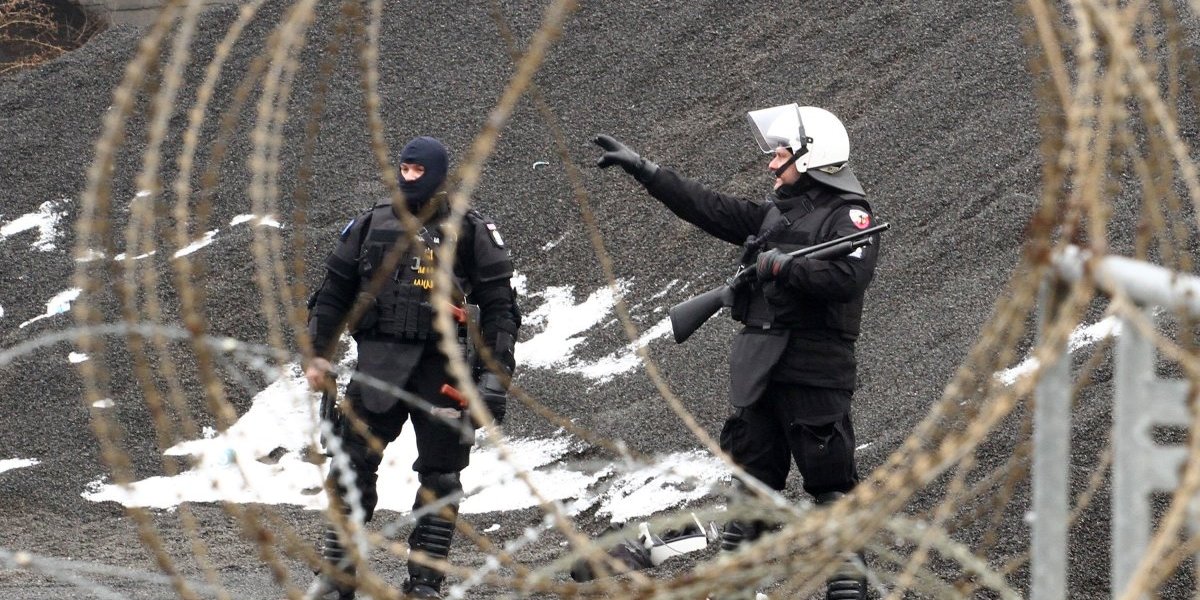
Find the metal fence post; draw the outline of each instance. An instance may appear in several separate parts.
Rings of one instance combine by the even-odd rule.
[[[1051,364],[1045,365],[1035,390],[1033,480],[1033,514],[1031,559],[1032,581],[1030,599],[1035,600],[1059,600],[1066,598],[1068,493],[1069,479],[1070,416],[1072,383],[1069,354],[1065,351]],[[1039,320],[1039,338],[1043,340],[1045,332],[1060,308],[1065,289],[1060,280],[1049,280],[1042,285]]]
[[[1192,417],[1188,404],[1189,380],[1157,378],[1155,346],[1126,319],[1121,320],[1116,330],[1112,438],[1113,442],[1110,595],[1117,598],[1129,585],[1139,564],[1143,561],[1153,533],[1151,493],[1176,490],[1180,482],[1180,473],[1188,459],[1188,448],[1178,445],[1161,445],[1155,442],[1155,427],[1191,428]],[[1068,541],[1071,383],[1069,351],[1065,350],[1052,365],[1046,365],[1035,391],[1034,428],[1032,566],[1031,599],[1054,600],[1068,597],[1066,550]],[[1200,317],[1200,278],[1134,259],[1115,256],[1094,257],[1078,247],[1066,246],[1053,257],[1053,273],[1042,286],[1040,323],[1043,334],[1062,300],[1063,284],[1089,277],[1099,289],[1111,295],[1121,294],[1138,303],[1147,319],[1153,319],[1155,306]],[[1190,501],[1188,523],[1194,533],[1200,531],[1200,499]]]
[[[1149,544],[1152,533],[1150,494],[1157,490],[1172,491],[1179,485],[1179,471],[1187,460],[1187,448],[1157,444],[1154,439],[1154,427],[1160,425],[1189,427],[1190,416],[1186,402],[1187,382],[1182,380],[1165,380],[1157,378],[1155,372],[1155,350],[1153,344],[1128,322],[1122,321],[1116,348],[1115,389],[1113,416],[1113,479],[1111,577],[1113,597],[1119,596],[1128,585]],[[1146,310],[1146,318],[1152,318],[1151,312]]]

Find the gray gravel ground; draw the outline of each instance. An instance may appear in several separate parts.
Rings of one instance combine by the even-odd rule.
[[[582,3],[536,77],[536,86],[565,136],[619,276],[633,280],[627,298],[637,304],[674,278],[692,285],[652,301],[665,307],[723,281],[737,252],[678,221],[622,174],[593,169],[595,133],[610,133],[656,161],[726,191],[759,197],[771,185],[745,123],[745,111],[793,101],[827,107],[844,119],[854,144],[852,161],[880,218],[892,223],[868,303],[860,346],[861,382],[855,405],[864,471],[880,465],[936,401],[1005,290],[1039,189],[1039,143],[1033,81],[1017,9],[1006,2],[803,3],[620,1]],[[103,468],[83,397],[81,378],[63,360],[71,345],[62,342],[33,352],[0,369],[0,457],[37,457],[41,465],[0,475],[0,549],[158,572],[121,507],[85,501],[78,493]],[[113,27],[82,48],[36,70],[0,78],[0,212],[5,221],[50,200],[71,199],[74,220],[104,114],[142,31]],[[414,7],[389,2],[382,37],[380,82],[387,142],[396,148],[414,134],[437,134],[461,157],[514,71],[494,22],[481,6],[437,0]],[[476,205],[500,223],[532,290],[555,284],[593,290],[605,281],[547,124],[527,98],[519,106],[486,167]],[[306,246],[307,282],[317,282],[320,262],[341,224],[379,196],[353,62],[342,53],[322,117]],[[614,434],[639,451],[658,453],[695,447],[641,370],[602,387],[570,375],[528,371],[519,380],[530,392],[584,427]],[[64,252],[34,252],[24,237],[0,241],[1,341],[5,348],[61,328],[65,321],[48,319],[19,330],[15,323],[42,312],[44,300],[67,287],[75,265]],[[650,347],[669,383],[714,435],[725,417],[726,351],[735,324],[716,318],[683,347],[662,338]],[[211,269],[204,280],[211,331],[251,341],[266,341],[254,286],[249,234],[230,234],[203,251]],[[218,573],[235,598],[273,598],[282,594],[234,521],[215,506],[194,506]],[[297,81],[283,162],[282,195],[287,213],[317,66],[337,12],[323,5]],[[248,120],[226,157],[210,223],[220,225],[248,210]],[[146,405],[129,401],[118,409],[135,470],[140,478],[162,470]],[[283,7],[269,2],[233,53],[213,103],[223,109]],[[1104,543],[1092,527],[1080,530],[1072,597],[1097,597],[1106,590]],[[204,15],[178,107],[190,106],[207,60],[235,14],[220,8]],[[144,112],[132,119],[114,176],[114,203],[123,208],[132,196],[146,134]],[[0,598],[81,598],[81,591],[47,578],[0,569]],[[197,573],[176,512],[152,517],[168,548],[186,573]],[[530,40],[544,3],[511,0],[502,7],[521,44]],[[502,521],[494,541],[510,539],[542,517],[530,510],[468,517],[477,524]],[[115,343],[108,361],[115,397],[140,397],[124,349]],[[98,577],[126,598],[175,597],[164,584]],[[310,540],[320,524],[314,513],[272,506],[272,512]],[[1028,529],[1016,520],[1003,528],[1000,557],[1012,556],[1028,547]],[[517,409],[507,427],[513,435],[545,435],[556,427]],[[982,460],[1003,460],[1017,434],[1015,418],[982,449]],[[519,557],[536,566],[558,557],[564,549],[551,537]],[[604,356],[622,341],[613,324],[586,351]],[[181,109],[172,121],[166,156],[178,150],[186,115]],[[459,543],[452,557],[461,564],[482,564],[479,552]],[[1100,427],[1108,415],[1096,408],[1079,418],[1080,428]],[[402,566],[384,560],[382,574],[398,578]],[[596,534],[605,524],[585,517],[579,526]],[[248,409],[250,392],[232,399],[240,410]],[[1027,505],[1028,490],[1022,486],[1012,506]],[[301,563],[291,560],[291,577],[305,577]],[[121,228],[128,213],[119,207],[112,216]],[[501,591],[484,589],[471,597],[501,597]],[[173,161],[165,160],[165,181],[174,177]],[[794,474],[788,494],[800,495]],[[1023,570],[1011,582],[1024,589]],[[73,232],[58,247],[72,248]],[[1098,448],[1083,446],[1081,460]]]

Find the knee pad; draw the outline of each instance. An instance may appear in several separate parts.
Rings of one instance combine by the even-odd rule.
[[[420,515],[409,538],[409,546],[430,555],[444,559],[448,556],[454,533],[457,513],[457,500],[433,513]],[[422,472],[417,474],[421,486],[414,507],[414,511],[432,503],[427,495],[431,495],[438,500],[456,495],[462,491],[459,473],[431,472]],[[440,573],[422,566],[410,563],[410,577],[425,576],[434,578],[440,583]]]
[[[444,498],[462,492],[462,487],[460,479],[460,472],[454,472],[449,473],[441,472],[423,472],[418,474],[418,479],[421,486],[433,493],[436,498]]]

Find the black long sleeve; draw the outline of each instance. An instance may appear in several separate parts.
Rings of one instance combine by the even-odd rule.
[[[521,321],[521,317],[510,280],[506,278],[481,284],[468,296],[468,301],[480,307],[480,329],[485,344],[491,352],[493,356],[506,370],[510,376],[515,369],[514,347]]]
[[[757,233],[769,209],[767,205],[713,191],[693,180],[682,177],[670,169],[660,167],[657,173],[646,185],[648,192],[665,205],[675,214],[713,236],[735,245],[742,245],[748,236]]]

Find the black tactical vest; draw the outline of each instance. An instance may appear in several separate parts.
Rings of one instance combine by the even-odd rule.
[[[434,336],[434,313],[430,300],[436,263],[436,251],[442,242],[442,235],[438,228],[423,228],[418,234],[416,248],[410,243],[396,268],[376,295],[373,314],[363,319],[355,333],[379,334],[406,340],[428,340]],[[380,204],[373,209],[360,249],[357,267],[361,285],[365,288],[384,264],[388,251],[405,236],[403,224],[394,214],[390,204]],[[464,296],[462,279],[458,277],[457,272],[452,278],[457,288],[451,292],[452,299],[460,299]]]
[[[805,299],[783,289],[774,281],[762,282],[754,281],[740,289],[730,310],[734,319],[748,326],[763,329],[781,328],[794,329],[827,329],[858,337],[862,298],[846,303]],[[847,204],[857,204],[869,210],[869,206],[862,196],[848,193],[831,195],[815,188],[787,201],[789,205],[784,211],[777,204],[773,204],[752,243],[755,247],[744,255],[746,264],[753,264],[759,252],[775,248],[788,253],[827,240],[832,230],[834,213]]]

